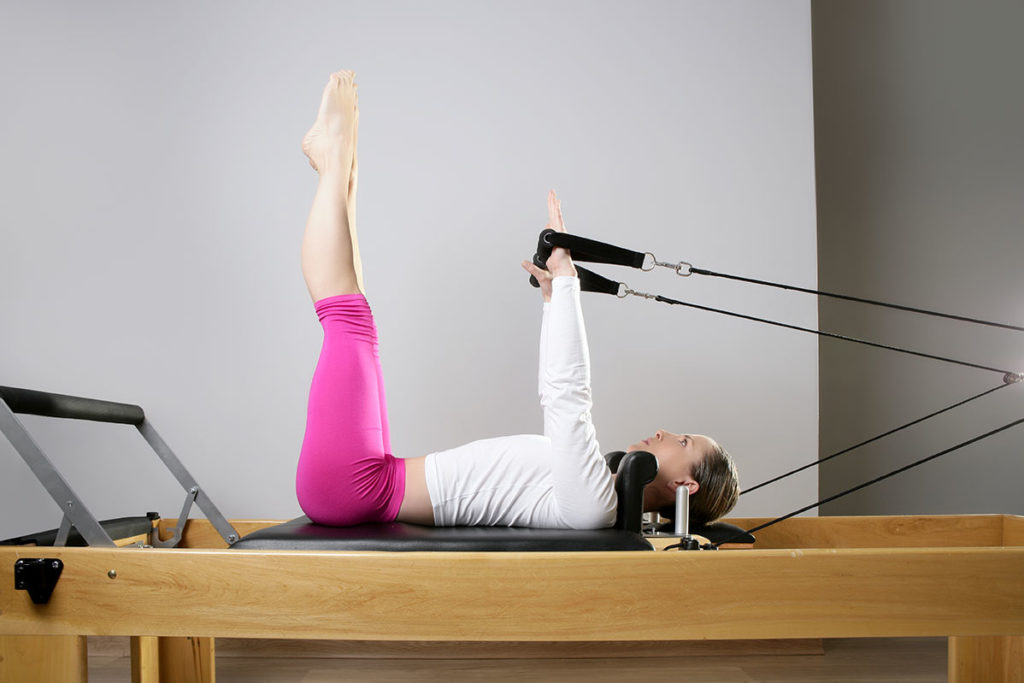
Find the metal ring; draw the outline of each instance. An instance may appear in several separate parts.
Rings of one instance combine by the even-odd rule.
[[[618,283],[620,290],[616,294],[617,298],[624,299],[630,294],[630,290],[627,284],[622,282]]]
[[[646,257],[650,256],[651,260],[651,264],[649,268],[645,268],[643,263],[641,264],[640,269],[645,272],[649,272],[653,270],[657,265],[657,261],[656,257],[653,253],[649,252],[644,252],[644,262],[646,262]]]
[[[689,277],[692,273],[692,263],[681,261],[675,266],[676,274],[683,277]],[[685,273],[681,271],[685,265],[687,270]]]

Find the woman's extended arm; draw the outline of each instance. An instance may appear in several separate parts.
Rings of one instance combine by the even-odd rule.
[[[590,413],[592,408],[589,354],[579,297],[579,283],[569,252],[556,247],[547,262],[548,271],[524,263],[524,267],[539,280],[545,300],[545,310],[542,325],[539,391],[544,412],[544,433],[552,442],[552,473],[556,498],[565,523],[575,528],[594,528],[612,525],[615,517],[615,496],[613,479],[600,452]],[[549,195],[549,227],[565,232],[558,200],[552,191]]]

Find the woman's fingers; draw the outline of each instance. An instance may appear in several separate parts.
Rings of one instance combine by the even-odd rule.
[[[566,231],[561,211],[561,205],[554,190],[550,190],[548,197],[548,205],[549,217],[548,226],[558,231],[562,232]]]
[[[529,273],[534,276],[540,281],[546,278],[550,278],[551,274],[547,271],[541,268],[529,261],[524,260],[521,264],[524,269]]]
[[[547,227],[560,232],[566,232],[566,228],[564,222],[561,211],[561,205],[554,190],[549,190],[548,201],[548,208],[549,218]]]

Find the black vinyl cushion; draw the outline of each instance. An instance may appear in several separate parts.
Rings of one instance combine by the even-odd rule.
[[[619,529],[578,530],[570,529],[540,529],[516,527],[430,527],[398,522],[366,524],[348,527],[332,527],[315,524],[304,516],[282,524],[258,530],[249,534],[231,547],[238,549],[265,550],[416,551],[614,551],[653,550],[652,546],[639,534]]]
[[[398,522],[365,524],[348,527],[334,527],[318,525],[303,517],[251,533],[231,547],[241,549],[280,550],[401,551],[651,551],[654,547],[641,534],[643,489],[657,474],[657,460],[652,454],[641,451],[626,453],[620,451],[606,455],[606,459],[612,471],[620,470],[615,483],[618,502],[615,528],[590,530],[479,526],[473,527],[432,527]]]

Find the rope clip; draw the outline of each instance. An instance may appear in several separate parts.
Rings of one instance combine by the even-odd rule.
[[[633,290],[625,283],[619,283],[619,291],[616,295],[618,298],[623,299],[630,295],[636,296],[649,299],[656,299],[657,295]]]
[[[659,261],[653,253],[649,252],[645,252],[644,264],[641,265],[640,269],[645,272],[650,272],[656,267],[664,267],[674,269],[676,274],[682,277],[689,277],[692,273],[692,264],[688,262],[682,261],[674,263]],[[646,257],[650,257],[650,263]]]

